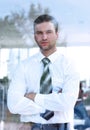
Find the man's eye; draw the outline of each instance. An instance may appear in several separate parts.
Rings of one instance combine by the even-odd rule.
[[[52,33],[52,31],[47,31],[47,35],[48,34]]]
[[[40,35],[42,33],[40,32],[36,32],[37,35]]]

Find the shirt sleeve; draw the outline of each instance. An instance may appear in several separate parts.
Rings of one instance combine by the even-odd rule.
[[[25,80],[24,69],[22,65],[19,65],[21,66],[17,68],[12,79],[11,78],[11,82],[8,90],[7,103],[9,109],[11,113],[18,114],[29,115],[33,114],[37,114],[43,111],[41,107],[37,104],[31,100],[25,97],[24,96],[26,92],[27,88],[27,86]]]
[[[44,94],[37,94],[35,98],[35,102],[39,105],[45,108],[46,109],[54,111],[65,111],[72,110],[74,107],[76,101],[78,97],[79,89],[79,82],[80,80],[79,75],[75,70],[71,64],[67,64],[65,63],[63,67],[64,67],[64,75],[63,80],[64,78],[63,82],[62,93],[58,93]]]

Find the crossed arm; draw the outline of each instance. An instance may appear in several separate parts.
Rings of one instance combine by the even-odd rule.
[[[30,99],[30,100],[34,101],[36,94],[37,93],[32,93],[34,92],[30,93],[27,93],[24,95],[25,97]],[[62,90],[61,90],[57,93],[62,93]]]

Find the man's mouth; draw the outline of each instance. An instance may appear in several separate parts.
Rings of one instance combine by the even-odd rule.
[[[46,46],[48,43],[49,42],[41,42],[41,45]]]

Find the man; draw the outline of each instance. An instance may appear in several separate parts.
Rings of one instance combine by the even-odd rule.
[[[39,130],[37,129],[46,130],[73,130],[73,111],[75,103],[78,97],[79,87],[79,77],[77,73],[68,60],[62,55],[60,53],[57,49],[56,44],[56,42],[58,38],[58,24],[54,17],[46,14],[38,17],[34,22],[34,34],[35,40],[40,49],[39,53],[34,55],[28,59],[22,62],[16,70],[13,78],[8,91],[8,107],[11,112],[15,114],[20,114],[21,116],[21,120],[25,125],[29,124],[32,128],[34,130]],[[50,93],[43,93],[39,91],[43,88],[41,88],[41,79],[44,67],[42,60],[45,57],[49,59],[49,66],[45,68],[45,72],[46,71],[48,67],[48,71],[50,73],[49,77],[48,74],[44,83],[50,81],[49,84],[52,82],[50,86],[52,86],[52,92]],[[47,114],[45,116],[44,114],[47,110],[52,113],[54,113],[52,115]],[[47,115],[49,115],[49,118],[47,119]],[[46,86],[45,86],[46,87],[48,87],[48,82]]]

